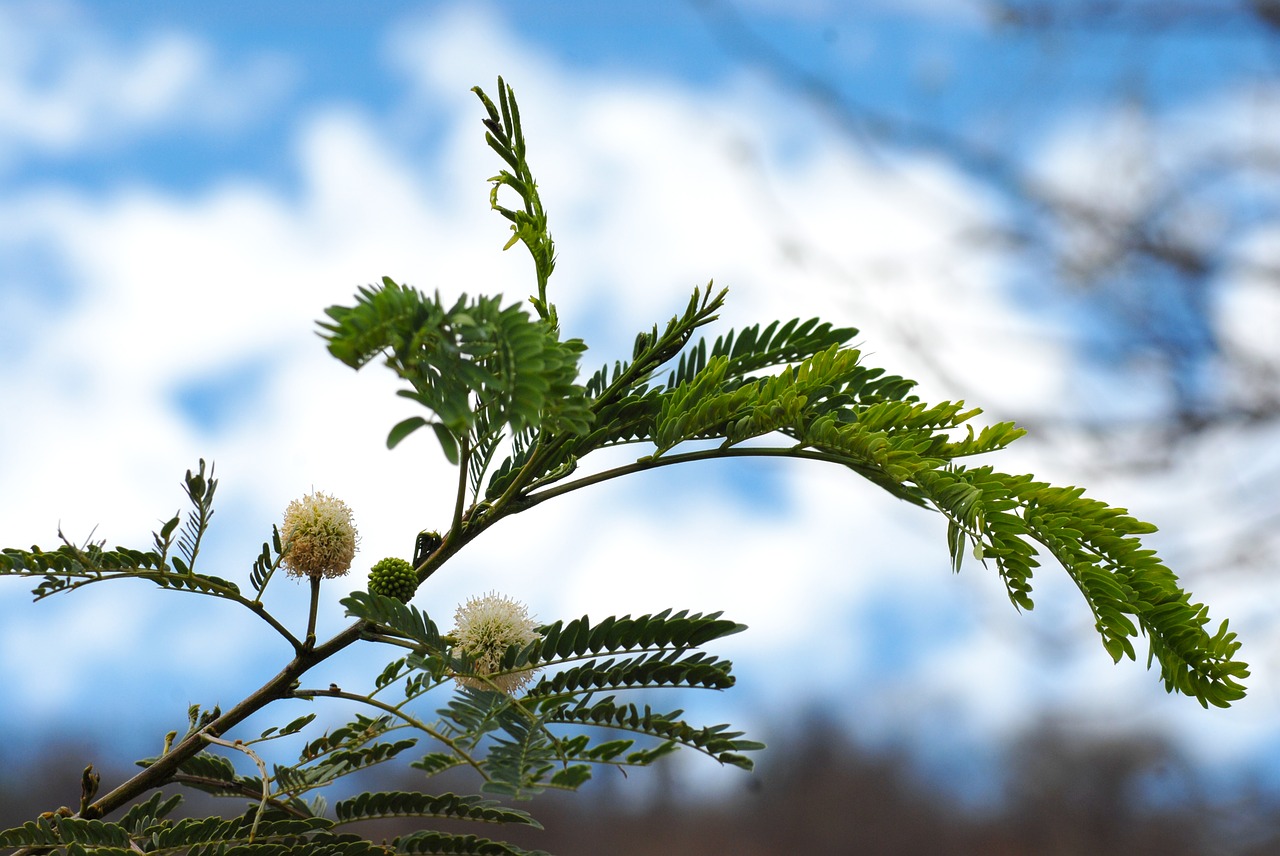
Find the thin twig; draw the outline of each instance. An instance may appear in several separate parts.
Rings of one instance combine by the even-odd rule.
[[[211,733],[208,727],[200,732],[201,739],[207,742],[219,745],[240,751],[252,758],[260,772],[262,784],[262,793],[261,800],[249,833],[249,842],[254,840],[260,821],[270,799],[270,789],[266,765],[262,758],[245,744],[242,740],[228,741],[220,738]]]
[[[319,594],[321,577],[313,574],[310,578],[310,599],[307,631],[303,645],[305,650],[310,650],[314,648],[316,640],[315,632],[319,601]]]
[[[460,537],[465,500],[471,450],[469,440],[469,435],[464,435],[461,440],[458,487],[457,494],[451,528],[449,537]]]
[[[436,740],[444,744],[462,760],[474,768],[485,781],[491,781],[490,777],[481,766],[467,751],[459,747],[457,743],[435,729],[405,712],[399,706],[391,705],[366,695],[361,695],[332,687],[328,689],[300,689],[293,692],[294,697],[310,700],[317,696],[345,699],[364,703],[397,717],[409,726],[416,728]]]

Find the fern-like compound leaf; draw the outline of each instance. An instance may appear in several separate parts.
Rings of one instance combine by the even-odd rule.
[[[647,705],[641,707],[633,703],[618,703],[616,696],[610,695],[600,699],[585,698],[575,704],[551,703],[544,712],[545,722],[595,726],[645,735],[660,741],[655,748],[631,753],[623,757],[626,763],[644,765],[680,745],[711,756],[724,763],[750,770],[754,767],[752,760],[743,753],[761,750],[765,744],[744,738],[743,732],[731,731],[726,724],[699,728],[683,721],[683,711],[655,712]]]
[[[506,427],[516,432],[531,428],[577,432],[586,431],[592,418],[584,388],[577,384],[578,361],[585,348],[580,339],[561,340],[554,324],[545,318],[532,319],[518,303],[503,307],[500,296],[470,299],[464,294],[451,306],[384,277],[381,286],[360,288],[354,307],[331,306],[325,311],[331,320],[320,325],[333,355],[357,370],[378,355],[410,386],[399,393],[427,408],[436,418],[411,417],[394,426],[387,441],[393,447],[416,429],[432,424],[450,461],[459,462],[458,445],[480,424],[487,426],[486,439]]]
[[[195,475],[188,469],[184,482],[184,490],[193,508],[189,513],[177,540],[178,547],[183,559],[173,558],[174,566],[184,573],[194,569],[200,546],[213,514],[212,501],[218,482],[213,476],[213,470],[211,466],[206,476],[205,461],[201,458]]]
[[[431,831],[421,831],[393,840],[392,845],[395,853],[410,856],[421,854],[431,854],[431,856],[552,856],[543,850],[529,850],[505,843],[472,835],[460,835]]]
[[[182,801],[182,796],[178,794],[168,796],[156,790],[147,801],[134,804],[120,820],[120,825],[133,836],[141,836],[149,830],[158,826]]]
[[[427,652],[438,652],[443,650],[440,633],[436,624],[427,615],[416,608],[395,598],[359,591],[355,591],[339,602],[345,607],[346,615],[366,620],[394,634],[417,643]]]
[[[529,661],[536,664],[547,664],[596,654],[638,650],[683,652],[746,629],[745,625],[722,618],[720,612],[708,614],[666,610],[653,615],[610,617],[594,625],[587,615],[569,622],[558,621],[541,628],[541,638],[530,645]]]
[[[738,331],[731,330],[717,338],[709,348],[704,338],[682,355],[665,386],[672,388],[688,383],[707,366],[708,360],[723,357],[727,362],[727,374],[738,377],[748,377],[759,371],[800,361],[828,348],[844,346],[859,333],[855,328],[838,328],[817,318],[802,322],[796,318],[783,324],[776,321],[762,328],[757,324]]]
[[[505,807],[494,801],[477,796],[448,793],[436,795],[405,792],[372,792],[335,803],[334,810],[337,823],[342,824],[372,819],[399,817],[422,817],[445,818],[490,823],[506,823],[531,826],[541,828],[540,824],[525,812]]]
[[[616,659],[590,660],[580,665],[563,669],[542,678],[529,690],[528,697],[535,698],[607,690],[668,688],[672,687],[718,689],[728,689],[734,685],[730,662],[698,651],[683,656],[664,653],[648,654]]]
[[[393,717],[387,715],[372,717],[357,714],[352,721],[305,744],[299,755],[299,763],[293,766],[275,765],[273,779],[277,789],[295,798],[308,791],[325,786],[342,777],[363,769],[389,761],[417,744],[417,739],[413,737],[390,741],[378,740],[396,727]]]
[[[916,477],[933,503],[950,519],[949,544],[957,568],[966,542],[985,560],[994,561],[1015,605],[1031,609],[1031,573],[1038,566],[1032,541],[1043,545],[1074,579],[1092,612],[1104,646],[1114,660],[1137,657],[1131,640],[1141,632],[1149,639],[1149,661],[1159,662],[1166,689],[1190,695],[1205,705],[1226,706],[1243,697],[1247,666],[1233,659],[1241,644],[1224,623],[1211,635],[1207,608],[1191,601],[1174,574],[1137,537],[1154,531],[1154,527],[1104,503],[1085,497],[1081,489],[1055,487],[1027,476],[1010,476],[986,467],[970,469],[955,466],[945,471],[921,473]]]
[[[9,575],[41,578],[32,591],[35,600],[78,589],[90,584],[117,579],[144,579],[164,588],[239,600],[239,587],[231,581],[207,574],[195,573],[192,569],[202,539],[213,513],[212,498],[217,485],[210,468],[206,477],[205,461],[201,460],[198,473],[187,472],[184,488],[193,505],[177,541],[181,556],[166,556],[179,518],[170,519],[153,537],[157,550],[145,551],[119,546],[109,550],[101,543],[87,543],[80,547],[67,541],[54,550],[47,551],[35,546],[28,550],[6,549],[0,552],[0,576]]]

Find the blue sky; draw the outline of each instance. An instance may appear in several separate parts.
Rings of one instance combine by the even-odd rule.
[[[442,523],[450,493],[402,487],[450,483],[448,469],[425,436],[387,453],[385,430],[408,413],[388,378],[352,373],[327,357],[313,330],[322,309],[384,275],[444,293],[494,291],[521,298],[531,288],[527,258],[499,252],[506,230],[488,210],[486,178],[495,170],[469,87],[504,75],[516,88],[561,258],[553,288],[568,333],[588,339],[590,366],[627,355],[635,332],[682,309],[690,289],[711,279],[732,289],[724,327],[812,314],[859,327],[872,361],[921,380],[927,398],[965,393],[1007,418],[1052,416],[1083,389],[1105,408],[1147,408],[1161,396],[1104,386],[1081,368],[1081,341],[1125,350],[1132,327],[1103,328],[1089,300],[1045,291],[1029,270],[970,237],[1019,213],[977,174],[941,156],[919,134],[887,140],[851,129],[738,54],[714,9],[676,1],[650,4],[445,4],[6,4],[0,7],[0,395],[0,544],[53,543],[59,522],[70,535],[138,545],[180,505],[179,477],[201,457],[216,460],[223,484],[208,569],[240,579],[289,501],[314,487],[344,496],[356,511],[365,565],[405,551],[419,527]],[[860,738],[919,746],[922,757],[942,757],[937,723],[948,722],[951,747],[988,746],[1047,715],[1075,717],[1086,728],[1162,729],[1204,761],[1227,766],[1276,757],[1275,690],[1262,662],[1246,705],[1225,715],[1167,695],[1139,663],[1111,666],[1064,574],[1043,570],[1034,614],[1017,615],[992,575],[975,566],[950,576],[941,523],[839,473],[773,465],[655,474],[516,519],[436,578],[424,608],[443,617],[468,595],[496,588],[529,602],[540,618],[683,607],[724,610],[753,629],[730,644],[743,684],[714,710],[761,727],[795,704],[841,705]],[[1131,138],[1123,111],[1095,100],[1098,80],[1124,82],[1126,36],[1051,45],[993,30],[963,3],[754,3],[737,12],[749,31],[854,102],[987,146],[997,140],[1043,176],[1077,183]],[[183,718],[187,703],[233,700],[276,669],[262,629],[227,608],[127,586],[31,606],[15,581],[0,587],[1,724],[22,734],[57,726],[92,697],[105,734],[136,721],[136,753]],[[1143,482],[1076,470],[1069,456],[1015,450],[1006,466],[1093,485],[1099,495],[1163,526],[1160,549],[1197,560],[1233,512],[1204,507],[1224,463],[1267,446],[1256,438],[1194,462],[1200,483],[1180,474]],[[1234,104],[1267,57],[1257,48],[1186,35],[1161,48],[1144,80],[1167,128],[1195,148],[1200,127],[1235,128]],[[1272,614],[1230,580],[1192,577],[1195,592],[1270,649]],[[340,627],[339,591],[328,591],[328,626]],[[356,678],[354,661],[317,680]]]

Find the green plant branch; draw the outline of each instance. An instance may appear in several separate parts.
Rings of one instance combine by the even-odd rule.
[[[301,652],[303,645],[295,636],[267,611],[261,602],[256,600],[252,601],[240,597],[232,599],[241,604],[260,617],[287,640],[297,654]]]
[[[310,589],[310,597],[307,630],[302,649],[307,650],[314,648],[316,639],[315,632],[318,611],[321,577],[313,575],[309,577]]]
[[[206,742],[240,751],[249,756],[255,763],[259,770],[262,784],[259,805],[249,832],[248,840],[251,844],[255,837],[263,814],[271,798],[269,780],[266,765],[262,758],[241,740],[227,741],[210,733],[207,726],[198,733]]]
[[[462,534],[463,515],[466,498],[471,452],[470,439],[469,435],[464,435],[460,443],[458,484],[456,494],[456,498],[451,527],[448,537],[453,537],[456,533],[459,538]]]
[[[717,312],[723,305],[728,289],[723,287],[713,297],[710,282],[705,293],[700,294],[696,289],[691,304],[701,296],[701,304],[686,310],[686,315],[689,319],[687,326],[676,324],[677,318],[673,318],[671,326],[658,337],[654,330],[652,343],[628,365],[622,372],[593,402],[593,411],[614,403],[617,396],[631,393],[638,384],[678,354],[692,338],[694,330],[718,319]]]
[[[1148,666],[1158,653],[1167,685],[1223,707],[1242,696],[1246,666],[1230,659],[1239,645],[1224,623],[1212,639],[1202,628],[1208,612],[1178,587],[1176,577],[1133,537],[1155,530],[1118,510],[1080,500],[1080,492],[980,469],[944,466],[951,458],[994,451],[1022,434],[1008,422],[948,443],[945,433],[976,414],[948,401],[931,408],[906,395],[914,381],[856,368],[858,352],[845,346],[855,333],[807,323],[732,331],[711,346],[696,343],[663,386],[652,378],[689,344],[697,329],[717,319],[726,291],[697,287],[683,313],[637,336],[631,358],[578,383],[580,340],[560,341],[557,314],[546,293],[555,258],[512,91],[500,78],[497,104],[475,88],[488,113],[486,140],[510,168],[491,179],[490,206],[512,223],[509,247],[523,241],[536,263],[538,323],[517,305],[503,309],[497,296],[447,307],[385,277],[381,288],[361,288],[355,308],[329,307],[325,335],[333,355],[356,370],[379,354],[414,390],[408,394],[442,421],[413,417],[392,428],[387,445],[430,423],[459,471],[450,529],[416,571],[420,582],[498,520],[574,491],[659,467],[707,460],[770,457],[838,463],[901,498],[943,513],[955,569],[971,543],[978,561],[994,560],[1015,604],[1031,607],[1029,582],[1038,544],[1067,569],[1089,605],[1109,654],[1135,657],[1130,640],[1140,630],[1152,640]],[[644,648],[632,649],[607,627],[583,620],[574,642],[555,645],[551,625],[541,629],[548,659],[511,668],[485,675],[461,675],[497,692],[499,676],[574,663],[541,679],[522,699],[463,693],[429,725],[407,711],[413,701],[449,682],[449,644],[426,615],[352,597],[372,617],[382,616],[410,634],[361,618],[319,646],[316,637],[321,579],[312,577],[306,632],[301,641],[264,608],[262,595],[280,563],[265,545],[251,577],[258,595],[250,602],[232,582],[192,572],[209,521],[217,481],[201,459],[198,475],[187,472],[186,491],[194,507],[176,541],[179,557],[167,562],[180,516],[164,524],[150,553],[87,543],[50,553],[0,552],[0,570],[45,578],[34,590],[37,600],[106,579],[137,577],[165,587],[225,598],[249,608],[291,644],[294,655],[280,672],[225,713],[190,711],[191,729],[180,741],[172,731],[159,758],[102,797],[84,784],[77,818],[95,820],[170,782],[218,787],[260,799],[249,837],[252,842],[269,803],[301,819],[308,811],[273,800],[265,762],[243,741],[223,738],[245,719],[279,699],[330,697],[358,702],[383,712],[352,738],[312,743],[297,767],[278,768],[276,786],[290,773],[314,773],[296,785],[300,793],[333,783],[347,762],[337,752],[358,747],[373,765],[416,742],[379,743],[380,734],[413,728],[449,749],[422,760],[429,774],[466,763],[494,786],[569,788],[582,769],[554,784],[539,781],[557,759],[562,765],[644,766],[676,745],[731,763],[755,744],[720,726],[688,731],[681,712],[638,719],[636,704],[617,706],[611,697],[585,710],[565,703],[630,689],[727,687],[733,683],[729,662],[705,655],[688,635],[625,637]],[[401,671],[409,657],[387,667],[369,694],[298,687],[307,671],[363,638],[422,653],[421,675]],[[251,779],[223,782],[182,771],[212,743],[247,753],[261,772],[261,795]],[[610,754],[609,743],[557,737],[560,724],[656,737],[665,729],[682,736],[618,759],[635,741],[614,742],[614,759],[575,756],[575,752]],[[600,449],[635,442],[653,442],[651,454],[627,464],[571,479],[579,460]],[[512,453],[487,483],[497,498],[479,502],[493,456],[505,438]],[[405,699],[394,704],[376,697],[387,686],[403,684]],[[669,454],[718,432],[723,444]],[[755,378],[756,370],[797,361],[775,378]],[[499,191],[519,194],[524,206],[502,207]],[[76,846],[72,844],[27,846],[18,855]],[[630,711],[632,725],[605,721]],[[285,726],[293,735],[315,714]],[[231,769],[221,754],[200,757]],[[512,750],[481,755],[481,745]],[[503,744],[498,727],[516,742]]]
[[[257,595],[250,603],[251,607],[256,608],[260,607],[262,598],[268,585],[284,559],[284,555],[281,553],[276,556],[265,576],[262,580],[261,585],[257,590]]]
[[[628,733],[650,738],[657,737],[654,733],[622,724],[603,724],[592,722],[563,722],[552,720],[547,723],[548,727],[555,725],[571,726],[575,728],[597,728],[611,732]],[[715,760],[719,760],[717,754],[713,751],[694,743],[688,743],[669,737],[664,738],[658,737],[665,742],[672,743],[680,747],[691,749]],[[610,760],[583,758],[573,758],[574,763],[590,763],[615,766],[643,767],[649,764],[644,763]]]
[[[375,632],[368,632],[363,636],[364,640],[399,646],[414,652],[418,652],[422,647],[421,643],[414,642],[407,637],[402,637],[396,636],[386,633],[374,631]]]
[[[362,703],[383,711],[400,719],[408,726],[415,728],[447,746],[451,751],[477,771],[487,782],[490,778],[481,765],[465,750],[461,748],[450,738],[402,710],[399,705],[391,705],[376,699],[371,696],[353,693],[332,687],[327,689],[300,689],[293,692],[294,697],[308,700],[320,696],[350,700]]]
[[[547,723],[537,714],[524,705],[525,699],[508,697],[511,707],[518,711],[532,726],[545,734],[554,747],[563,768],[567,768],[570,761],[563,749],[563,744],[560,738],[549,729]],[[480,679],[494,692],[505,696],[508,694],[492,679],[497,675],[505,675],[528,670],[527,668],[500,672],[492,675],[470,675],[474,679]]]
[[[244,782],[230,782],[225,780],[193,775],[184,773],[177,773],[170,779],[172,783],[185,785],[200,790],[219,789],[228,794],[233,793],[255,799],[259,798],[261,794],[259,790]],[[299,818],[309,818],[313,815],[277,798],[269,798],[267,804],[273,808]]]
[[[749,447],[715,448],[658,457],[644,457],[632,463],[566,482],[529,494],[521,499],[521,508],[528,508],[550,499],[576,490],[635,473],[671,465],[724,458],[769,457],[797,458],[838,464],[856,469],[860,466],[844,456],[796,446],[780,447],[761,447]]]
[[[19,572],[24,576],[56,576],[68,579],[78,578],[77,582],[69,582],[61,588],[37,592],[34,598],[36,602],[58,594],[71,592],[95,583],[124,578],[132,578],[149,581],[167,590],[220,598],[234,602],[248,609],[268,624],[290,643],[296,651],[302,645],[291,632],[262,607],[260,596],[251,601],[240,594],[237,588],[215,577],[170,571],[163,568],[145,567],[140,565],[106,568],[100,567],[98,562],[82,548],[71,542],[59,528],[57,537],[72,551],[81,570],[41,568],[35,571]],[[200,582],[198,587],[189,584],[194,578]],[[164,561],[161,554],[158,561]]]
[[[361,620],[355,622],[323,644],[298,654],[274,677],[239,703],[209,723],[203,731],[212,735],[225,734],[248,717],[272,702],[290,697],[299,678],[312,668],[360,639],[367,623]],[[172,781],[181,764],[203,751],[206,744],[201,732],[186,736],[152,764],[91,804],[80,816],[85,819],[101,818],[146,792]]]
[[[245,607],[275,630],[296,650],[301,648],[301,642],[263,607],[260,601],[250,600],[229,587],[221,585],[211,578],[201,576],[202,588],[181,587],[174,585],[163,585],[160,581],[187,576],[149,568],[135,567],[105,570],[100,569],[92,570],[87,568],[82,571],[60,571],[55,575],[69,577],[83,577],[79,581],[68,584],[62,588],[35,595],[36,602],[58,594],[67,593],[92,584],[122,578],[131,578],[149,581],[169,591],[213,597],[231,601]],[[43,576],[48,572],[40,571],[38,575]]]

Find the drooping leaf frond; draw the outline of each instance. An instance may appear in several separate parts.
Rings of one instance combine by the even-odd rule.
[[[983,560],[993,560],[1015,603],[1030,609],[1030,575],[1037,563],[1029,539],[1044,545],[1072,577],[1094,614],[1096,627],[1112,659],[1137,658],[1131,640],[1141,632],[1149,638],[1149,662],[1158,662],[1167,689],[1195,697],[1204,705],[1226,706],[1243,696],[1247,666],[1232,659],[1241,645],[1225,621],[1211,635],[1207,607],[1192,602],[1170,569],[1137,537],[1154,531],[1154,527],[1102,502],[1085,497],[1082,489],[1055,487],[1027,476],[1009,476],[985,467],[970,469],[957,467],[919,479],[933,504],[949,517],[952,560],[958,568],[966,540]]]
[[[762,742],[742,739],[743,732],[729,730],[727,725],[696,728],[683,721],[684,710],[677,710],[665,713],[654,712],[647,704],[642,708],[633,703],[619,704],[613,695],[599,700],[584,699],[576,704],[551,704],[546,722],[595,726],[644,735],[663,741],[653,749],[632,752],[624,757],[627,764],[646,765],[678,744],[709,755],[722,763],[752,770],[755,764],[744,752],[757,751],[765,748]],[[631,741],[614,741],[618,752],[625,751]],[[572,741],[564,741],[567,748]],[[597,746],[596,753],[604,751]]]

